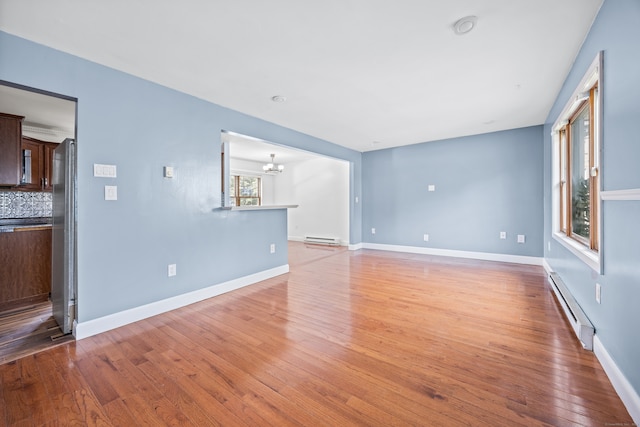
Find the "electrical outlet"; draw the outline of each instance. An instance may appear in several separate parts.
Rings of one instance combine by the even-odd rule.
[[[431,184],[432,185],[428,185],[428,191],[430,192],[434,192],[436,190],[435,185]]]
[[[523,235],[519,234],[518,236],[517,234],[517,243],[525,243],[525,235]]]
[[[507,238],[507,233],[505,231],[501,231],[499,235],[501,240],[502,238],[503,240]]]
[[[176,276],[177,272],[176,268],[176,264],[169,264],[168,267],[168,277],[171,277]]]
[[[595,294],[596,302],[599,304],[601,304],[601,285],[598,283],[596,283],[595,290]]]
[[[376,234],[376,229],[375,228],[371,228],[371,234]]]
[[[426,242],[430,241],[429,240],[429,234],[424,234],[423,236],[423,240]]]
[[[273,242],[271,245],[270,243],[270,253],[272,254],[276,252],[276,246]]]

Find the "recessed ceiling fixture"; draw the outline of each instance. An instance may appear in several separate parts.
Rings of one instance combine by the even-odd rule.
[[[280,164],[275,164],[274,162],[275,154],[271,154],[270,156],[271,158],[271,162],[264,165],[262,170],[266,173],[279,173],[283,172],[284,168],[284,165]]]
[[[453,25],[453,29],[456,35],[461,35],[466,34],[473,30],[477,23],[478,18],[475,16],[467,16],[460,19]]]
[[[281,103],[286,101],[286,97],[284,96],[278,95],[274,95],[276,96],[272,96],[271,99],[272,101],[277,103]]]

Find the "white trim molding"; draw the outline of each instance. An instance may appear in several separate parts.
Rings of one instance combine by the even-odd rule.
[[[348,250],[353,251],[359,250],[363,248],[363,243],[360,243],[356,244],[349,244],[348,246]]]
[[[634,189],[616,190],[602,191],[600,194],[601,200],[606,201],[636,201],[640,200],[640,188],[636,188]]]
[[[421,247],[394,245],[370,243],[362,243],[362,249],[369,249],[389,251],[421,254],[452,257],[473,259],[532,265],[543,266],[543,257],[536,257],[515,255],[492,253],[464,251]]]
[[[564,234],[559,232],[554,232],[552,236],[558,242],[588,266],[595,271],[602,274],[601,252],[595,252],[587,248],[587,247],[568,237]]]
[[[617,393],[625,406],[636,425],[640,425],[640,396],[624,375],[606,349],[596,334],[594,337],[594,352]]]
[[[204,288],[151,303],[80,323],[74,322],[73,334],[77,340],[85,338],[141,320],[179,308],[263,281],[289,272],[289,264],[281,266]]]

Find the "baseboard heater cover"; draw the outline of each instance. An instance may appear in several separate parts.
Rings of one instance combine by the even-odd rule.
[[[565,315],[571,324],[574,331],[585,350],[593,351],[593,339],[595,332],[594,327],[582,309],[576,301],[560,277],[556,272],[549,275],[549,282],[554,293],[558,301],[563,308]]]
[[[323,237],[311,236],[307,236],[303,239],[305,243],[314,244],[325,245],[338,246],[341,244],[340,243],[339,239],[335,238]]]

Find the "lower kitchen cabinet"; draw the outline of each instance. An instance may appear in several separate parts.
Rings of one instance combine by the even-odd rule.
[[[51,291],[51,267],[52,231],[49,227],[34,229],[24,228],[9,232],[0,233],[0,311],[36,302],[44,301],[48,298]]]

